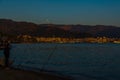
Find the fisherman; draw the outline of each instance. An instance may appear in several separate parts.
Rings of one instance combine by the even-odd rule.
[[[10,44],[7,40],[7,42],[5,42],[4,49],[4,53],[5,61],[4,64],[5,62],[5,67],[9,67],[9,63],[10,51]]]

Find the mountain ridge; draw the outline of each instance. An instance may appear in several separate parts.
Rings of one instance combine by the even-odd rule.
[[[16,36],[21,35],[29,35],[33,36],[46,37],[73,37],[77,38],[82,37],[104,37],[102,36],[113,38],[120,38],[120,27],[104,25],[97,25],[93,26],[89,25],[67,25],[61,24],[63,25],[59,24],[36,24],[31,22],[19,21],[21,22],[10,20],[12,19],[0,19],[0,33],[12,35]]]

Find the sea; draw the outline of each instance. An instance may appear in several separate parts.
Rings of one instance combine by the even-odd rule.
[[[63,44],[55,43],[38,43],[34,44],[11,44],[10,56],[10,60],[14,62],[13,63],[12,66],[18,68],[33,70],[37,71],[41,70],[45,70],[51,73],[67,76],[71,77],[75,80],[120,80],[120,44],[107,43],[103,44],[99,43],[67,43]],[[3,50],[0,50],[0,56],[2,59],[3,55]]]

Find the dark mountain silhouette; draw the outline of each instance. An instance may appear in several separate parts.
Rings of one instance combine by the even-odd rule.
[[[63,26],[61,27],[62,29],[74,32],[85,33],[87,33],[94,37],[103,37],[103,36],[112,38],[116,37],[114,38],[119,37],[120,37],[120,27],[112,26],[98,25],[94,26],[86,25],[71,25],[67,26]]]
[[[17,22],[12,20],[6,19],[0,19],[0,33],[2,34],[15,36],[22,35],[40,36],[45,37],[72,37],[76,38],[81,37],[103,37],[103,36],[107,37],[116,38],[120,38],[120,27],[111,26],[99,25],[94,26],[86,25],[64,25],[48,24],[36,24],[29,22]]]

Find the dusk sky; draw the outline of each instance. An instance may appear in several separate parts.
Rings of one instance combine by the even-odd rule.
[[[92,25],[111,25],[120,26],[120,0],[0,0],[0,18],[11,19],[18,21],[26,21],[33,22],[39,24],[50,22],[50,23],[59,24],[75,24]]]

